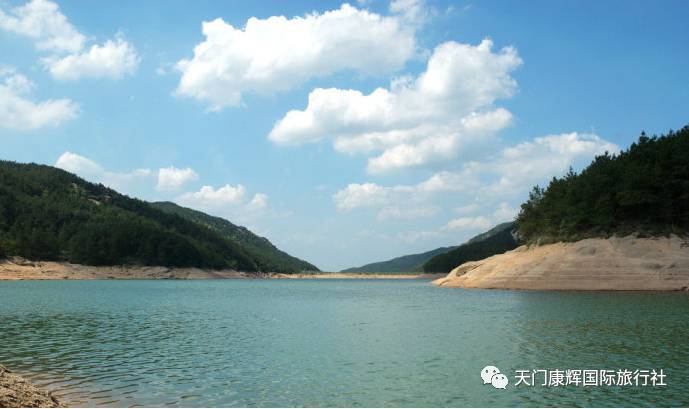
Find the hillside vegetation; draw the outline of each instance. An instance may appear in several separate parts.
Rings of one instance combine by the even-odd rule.
[[[622,235],[637,232],[647,235],[685,234],[689,229],[689,125],[677,132],[671,131],[660,137],[649,137],[644,134],[626,150],[614,155],[606,153],[595,158],[592,163],[578,174],[572,171],[561,178],[553,178],[545,189],[536,186],[530,194],[527,202],[522,205],[517,221],[519,237],[528,242],[539,242],[572,241],[592,237],[606,237],[613,234]]]
[[[146,202],[130,198],[102,185],[90,183],[70,173],[50,166],[0,161],[0,256],[20,256],[31,259],[63,261],[92,265],[158,265],[174,267],[197,267],[219,269],[229,268],[245,271],[266,271],[264,260],[238,243],[209,228],[180,216],[163,211]],[[296,272],[285,268],[282,272]]]
[[[397,257],[386,261],[372,263],[359,267],[353,267],[340,271],[346,273],[370,273],[417,272],[423,271],[423,264],[436,255],[444,253],[456,248],[455,245],[450,247],[441,247],[427,252]]]
[[[239,244],[242,248],[260,267],[262,271],[287,272],[319,271],[317,267],[307,262],[292,256],[278,249],[267,239],[255,234],[245,227],[236,225],[222,218],[211,216],[202,212],[180,206],[171,202],[153,202],[151,205],[168,213],[178,215],[186,219],[202,225],[218,233],[224,237]]]
[[[512,233],[515,227],[514,222],[507,222],[499,225],[486,232],[476,236],[465,243],[450,251],[437,255],[426,262],[423,266],[424,273],[445,273],[466,262],[479,260],[514,249],[519,245]]]

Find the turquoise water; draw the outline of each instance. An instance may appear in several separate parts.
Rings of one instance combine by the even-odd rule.
[[[223,281],[118,281],[0,282],[0,361],[75,405],[120,406],[541,406],[689,406],[689,293],[629,293],[533,292],[439,289],[419,280],[227,280]],[[666,387],[540,387],[514,386],[514,372],[519,369],[664,369]],[[482,383],[479,373],[488,364],[497,365],[511,382],[504,391]]]

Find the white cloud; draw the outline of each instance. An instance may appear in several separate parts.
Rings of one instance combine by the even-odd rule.
[[[247,190],[244,185],[240,184],[234,185],[227,184],[217,188],[210,186],[203,186],[199,191],[184,193],[176,198],[176,202],[182,205],[212,214],[218,216],[223,217],[236,223],[252,223],[259,219],[269,217],[280,217],[281,215],[268,209],[268,195],[261,193],[255,193],[249,200],[247,197]]]
[[[155,172],[149,169],[143,168],[126,172],[113,172],[107,171],[103,173],[100,179],[100,183],[125,193],[135,191],[141,187],[137,185],[145,184],[147,189],[155,178]]]
[[[127,172],[115,172],[109,171],[95,161],[89,158],[67,151],[56,160],[55,166],[75,174],[91,182],[99,183],[117,190],[127,193],[134,189],[136,185],[153,181],[155,177],[155,173],[149,169],[137,169]]]
[[[382,221],[398,219],[415,219],[431,217],[437,214],[440,209],[434,206],[426,207],[417,207],[407,208],[396,205],[383,207],[379,212],[376,217],[378,221]]]
[[[93,44],[88,51],[68,55],[64,57],[49,57],[42,60],[53,77],[60,80],[76,80],[84,77],[117,79],[135,72],[140,62],[140,58],[133,46],[120,37],[114,40],[108,40],[102,45]]]
[[[387,203],[391,200],[392,194],[396,188],[388,188],[372,183],[359,184],[355,183],[349,185],[344,189],[339,191],[333,196],[337,209],[343,211],[366,207],[375,207],[383,205]]]
[[[449,201],[455,205],[454,210],[462,216],[453,219],[437,229],[405,233],[400,238],[407,242],[436,238],[442,233],[456,230],[475,231],[484,230],[498,223],[512,220],[518,212],[518,206],[534,185],[544,183],[554,176],[561,176],[572,166],[578,168],[588,163],[593,157],[606,151],[613,153],[620,151],[618,147],[596,135],[575,133],[567,133],[540,137],[506,148],[492,156],[482,160],[465,163],[458,171],[441,171],[416,184],[385,186],[373,183],[351,184],[333,195],[333,200],[338,211],[352,211],[358,209],[368,209],[377,211],[377,219],[381,221],[396,213],[402,214],[406,210],[433,208]],[[423,212],[410,217],[426,217]]]
[[[149,195],[154,188],[167,197],[185,184],[198,179],[198,174],[190,168],[179,169],[172,166],[163,168],[156,171],[148,169],[136,169],[124,172],[116,172],[110,171],[92,159],[67,151],[62,154],[55,163],[56,167],[66,170],[94,183],[101,183],[118,191],[140,197]],[[273,211],[268,206],[269,198],[267,194],[259,192],[248,198],[246,187],[241,184],[233,185],[227,184],[217,188],[207,185],[203,186],[197,191],[187,192],[176,195],[175,200],[179,204],[225,218],[234,222],[251,223],[261,218],[272,217],[282,217],[287,214]],[[156,201],[161,199],[156,196],[152,196]]]
[[[399,185],[387,187],[373,183],[351,184],[336,193],[333,198],[339,210],[349,210],[368,207],[380,207],[400,200],[421,199],[431,194],[446,192],[461,192],[465,194],[484,195],[504,195],[528,191],[534,185],[542,182],[553,176],[564,174],[570,166],[580,166],[585,164],[598,154],[620,151],[618,147],[594,134],[569,133],[535,138],[504,149],[496,155],[481,161],[466,162],[459,171],[442,171],[415,185]]]
[[[264,19],[253,17],[248,20],[243,28],[236,28],[219,18],[202,24],[205,40],[195,46],[193,58],[180,60],[176,67],[182,74],[176,93],[181,96],[192,97],[209,104],[212,111],[218,111],[225,107],[235,107],[240,105],[243,93],[269,93],[291,89],[311,78],[328,75],[345,70],[353,70],[366,75],[380,74],[400,69],[416,52],[415,29],[405,24],[400,16],[382,16],[344,3],[339,9],[290,18],[275,16]]]
[[[65,121],[76,118],[79,113],[79,105],[69,99],[50,99],[37,102],[30,100],[29,96],[35,85],[23,75],[16,73],[12,70],[5,69],[0,72],[0,78],[5,77],[0,86],[0,128],[20,130],[31,130],[51,126],[56,126]]]
[[[268,203],[268,197],[266,194],[262,193],[256,193],[253,197],[249,204],[249,206],[255,209],[262,209],[266,207]]]
[[[206,209],[213,208],[221,208],[227,206],[232,206],[241,204],[244,198],[246,191],[245,187],[241,184],[234,186],[227,184],[216,189],[211,186],[203,186],[198,192],[189,192],[182,195],[178,198],[180,202],[187,205]]]
[[[74,153],[66,151],[57,159],[55,166],[62,169],[80,176],[89,178],[96,177],[100,177],[105,171],[101,165],[90,159]]]
[[[492,227],[493,221],[485,216],[478,216],[476,217],[462,217],[451,220],[445,225],[445,229],[452,230],[478,230],[487,229]]]
[[[114,40],[107,40],[102,45],[94,44],[87,50],[83,51],[87,38],[75,28],[60,11],[56,3],[46,0],[31,0],[29,3],[11,10],[10,15],[0,10],[0,28],[12,32],[29,37],[35,40],[37,48],[51,54],[41,59],[44,65],[54,78],[61,80],[76,80],[83,77],[118,79],[135,72],[141,60],[134,47],[123,39],[119,33]]]
[[[173,191],[178,189],[190,182],[198,180],[198,174],[193,169],[189,168],[179,169],[172,166],[159,169],[158,176],[158,180],[156,188],[160,191]]]
[[[0,9],[0,29],[8,31],[34,39],[38,49],[54,52],[76,52],[81,50],[86,38],[74,28],[60,11],[58,4],[45,0],[32,0],[24,5],[13,9],[7,14]]]
[[[562,174],[571,166],[578,167],[587,164],[594,156],[606,152],[618,152],[620,147],[593,134],[585,134],[574,132],[535,138],[533,141],[523,142],[513,147],[504,149],[499,159],[491,163],[492,172],[499,176],[498,180],[493,182],[487,189],[494,192],[520,192],[530,188],[530,186],[543,181],[549,177]]]
[[[392,13],[399,14],[409,23],[420,25],[426,22],[430,17],[430,11],[423,0],[392,0],[390,3],[389,8]]]
[[[504,222],[511,221],[515,219],[519,212],[519,207],[512,207],[506,202],[502,202],[497,209],[493,212],[493,219],[497,222]]]
[[[506,47],[497,52],[492,52],[493,42],[486,39],[476,46],[451,42],[443,43],[435,49],[428,62],[426,71],[415,78],[405,77],[394,79],[388,89],[379,88],[366,95],[357,90],[329,89],[316,88],[309,95],[306,110],[291,110],[276,123],[269,135],[269,139],[278,144],[296,144],[314,142],[327,138],[333,139],[335,150],[350,154],[379,155],[369,158],[367,170],[372,174],[408,167],[419,166],[451,159],[511,124],[513,115],[505,109],[493,107],[497,100],[511,97],[517,91],[517,83],[509,74],[522,63],[514,47]]]
[[[473,213],[480,209],[480,205],[477,203],[471,203],[471,204],[460,206],[453,209],[455,212],[461,215],[464,215]]]

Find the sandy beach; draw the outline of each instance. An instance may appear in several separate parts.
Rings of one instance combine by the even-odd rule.
[[[6,368],[0,365],[0,407],[7,407],[11,408],[20,407],[66,407],[60,402],[48,392],[39,389],[23,378],[13,373]]]
[[[445,276],[445,274],[407,274],[403,273],[399,274],[371,273],[318,273],[316,274],[274,274],[270,276],[270,278],[283,279],[425,279],[434,280]]]
[[[41,261],[31,261],[16,257],[0,260],[0,280],[71,280],[108,279],[230,279],[247,278],[250,274],[231,270],[206,270],[195,268],[179,268],[136,266],[88,266],[63,262]]]
[[[444,274],[379,274],[345,273],[287,274],[267,273],[249,273],[230,270],[208,270],[196,268],[171,268],[159,266],[88,266],[63,262],[43,261],[30,261],[16,256],[8,259],[0,260],[0,280],[82,280],[125,279],[426,279],[433,280],[444,276]]]
[[[676,236],[652,238],[641,238],[632,236],[588,239],[570,243],[558,243],[531,247],[523,246],[508,252],[478,261],[464,263],[451,271],[446,277],[435,280],[434,284],[444,287],[502,289],[551,290],[687,290],[689,286],[689,240]]]

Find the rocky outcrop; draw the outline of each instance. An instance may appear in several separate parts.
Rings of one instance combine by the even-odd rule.
[[[0,407],[16,408],[25,407],[44,407],[48,408],[65,407],[59,401],[48,392],[39,389],[23,378],[11,372],[2,366],[0,366]]]

